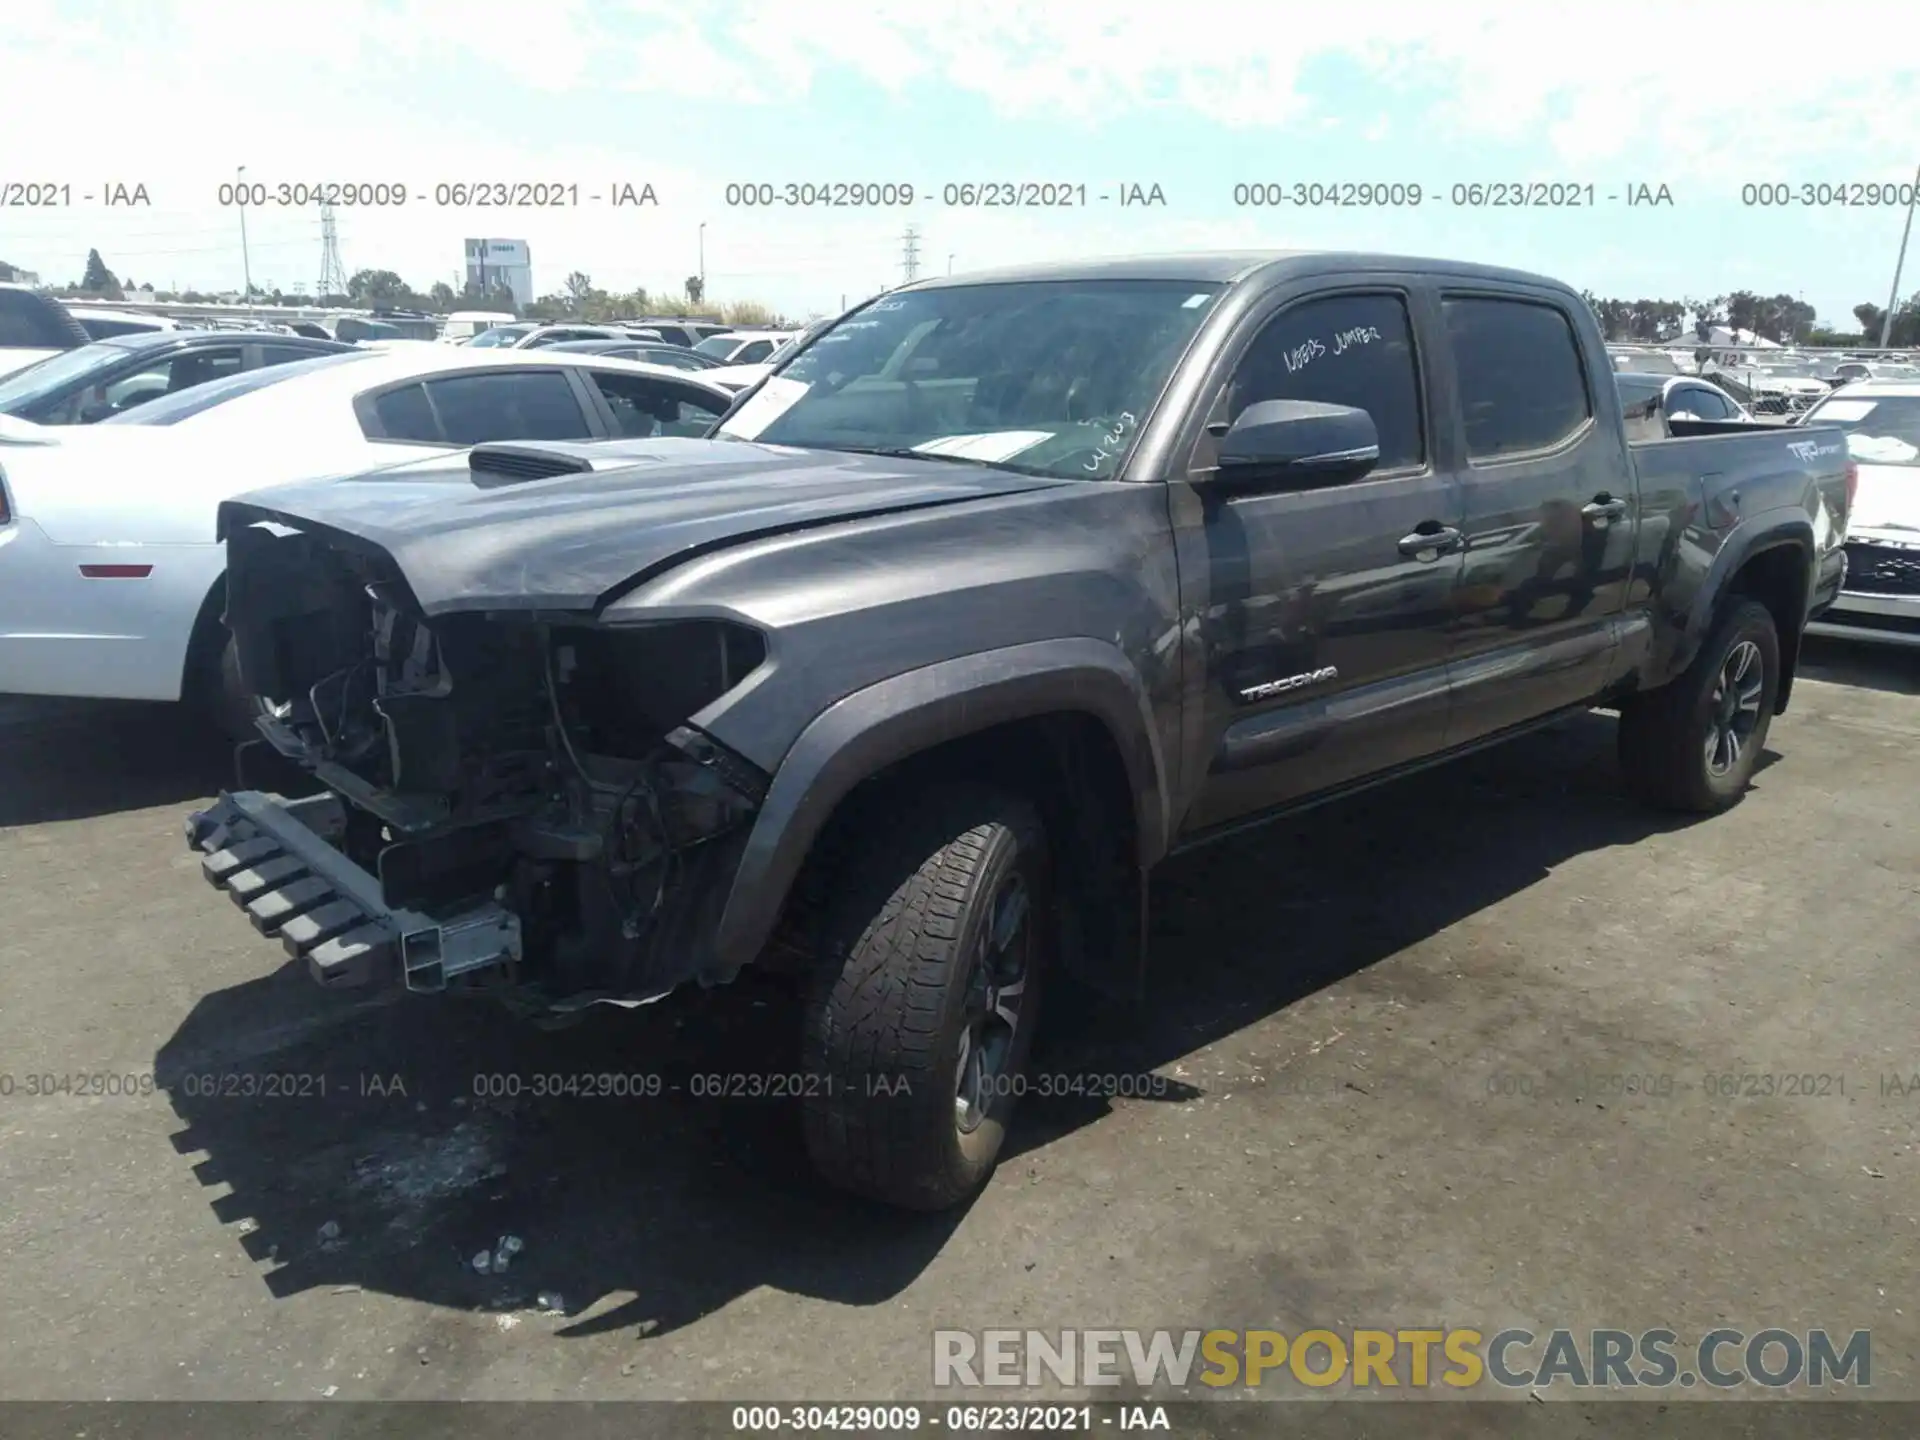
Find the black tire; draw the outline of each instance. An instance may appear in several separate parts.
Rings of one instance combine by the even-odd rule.
[[[814,1166],[829,1183],[864,1196],[914,1210],[942,1210],[968,1197],[984,1183],[998,1159],[1033,1036],[1042,984],[1056,929],[1049,852],[1038,813],[1026,801],[997,790],[970,785],[933,787],[896,796],[891,819],[858,836],[837,875],[804,1013],[803,1063],[811,1084],[803,1105],[804,1135]],[[963,1053],[969,1056],[966,1089],[974,1105],[960,1104]],[[996,918],[1005,944],[991,943]]]
[[[254,722],[264,709],[262,703],[248,691],[241,679],[236,648],[233,638],[222,625],[214,638],[219,647],[216,652],[209,643],[209,662],[205,667],[199,700],[209,719],[230,739],[237,743],[259,738],[259,732]]]
[[[1744,794],[1767,737],[1780,678],[1778,635],[1770,612],[1757,601],[1742,599],[1723,614],[1687,671],[1665,686],[1632,698],[1622,708],[1618,735],[1620,759],[1629,787],[1644,801],[1659,808],[1691,813],[1714,813],[1728,808]]]

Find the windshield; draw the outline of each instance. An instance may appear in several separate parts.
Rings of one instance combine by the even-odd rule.
[[[0,380],[0,413],[13,414],[103,367],[125,359],[130,353],[125,347],[109,343],[94,343],[55,355],[27,369]]]
[[[1189,281],[1067,280],[951,286],[904,292],[876,301],[829,329],[766,381],[716,432],[722,436],[807,448],[920,453],[933,458],[966,459],[1028,473],[1087,479],[1109,479],[1123,463],[1140,424],[1222,287]]]
[[[728,335],[706,337],[693,347],[695,352],[723,359],[728,357],[745,343],[739,338]]]
[[[1806,415],[1806,425],[1835,425],[1846,431],[1849,452],[1858,463],[1920,468],[1920,395],[1867,398],[1834,398],[1817,405]]]
[[[260,368],[210,382],[155,399],[135,408],[112,416],[99,423],[111,425],[171,425],[230,400],[325,367],[369,359],[380,352],[357,350],[327,354],[313,359]]]
[[[1679,368],[1669,356],[1658,352],[1625,352],[1616,355],[1616,367],[1634,373],[1675,375],[1681,373]]]
[[[505,346],[510,347],[534,328],[529,326],[495,326],[476,335],[468,344],[476,348]]]

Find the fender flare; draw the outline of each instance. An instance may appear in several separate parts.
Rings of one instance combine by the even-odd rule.
[[[757,957],[773,934],[787,897],[815,841],[837,806],[856,786],[889,766],[935,746],[1011,721],[1064,712],[1089,713],[1109,728],[1128,772],[1143,868],[1167,851],[1168,779],[1146,689],[1133,665],[1111,643],[1077,637],[1034,642],[958,657],[897,675],[850,694],[819,714],[798,736],[781,762],[745,843],[713,940],[719,969],[728,975]]]
[[[1679,675],[1692,663],[1711,629],[1714,618],[1734,576],[1757,554],[1787,546],[1799,548],[1805,560],[1808,582],[1802,605],[1811,605],[1816,560],[1812,521],[1802,511],[1774,511],[1763,512],[1735,525],[1724,538],[1692,602],[1669,671]]]

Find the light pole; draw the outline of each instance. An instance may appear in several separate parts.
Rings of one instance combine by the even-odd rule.
[[[245,298],[251,305],[252,290],[250,276],[250,262],[245,221],[246,195],[244,180],[246,166],[238,166],[240,228],[243,253],[243,275],[245,287]]]
[[[704,260],[704,233],[706,226],[706,222],[699,222],[697,230],[697,238],[698,254],[697,273],[699,277],[701,292],[701,303],[704,307],[706,301],[706,274]]]
[[[1899,290],[1905,255],[1912,228],[1916,200],[1920,200],[1920,168],[1916,168],[1914,188],[1911,193],[1902,238],[1896,262],[1889,304],[1884,315],[1879,347],[1884,350],[1888,346],[1892,322],[1899,298]]]
[[[950,252],[947,261],[947,273],[950,277],[953,271],[954,254]]]

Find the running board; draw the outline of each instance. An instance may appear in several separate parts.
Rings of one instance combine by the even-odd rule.
[[[427,994],[445,990],[448,979],[522,958],[519,918],[491,903],[442,921],[418,911],[386,906],[379,881],[334,846],[346,827],[346,805],[331,793],[289,801],[258,791],[223,792],[215,804],[188,817],[184,827],[188,846],[203,852],[202,871],[208,882],[225,891],[260,933],[278,937],[290,958],[305,961],[311,977],[325,988],[360,988],[397,972],[407,989]]]

